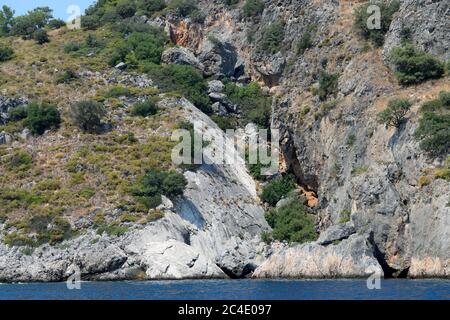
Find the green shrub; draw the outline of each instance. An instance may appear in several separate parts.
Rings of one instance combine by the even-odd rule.
[[[365,173],[369,170],[369,167],[365,166],[361,166],[357,167],[356,166],[353,170],[352,168],[351,174],[352,176],[356,176],[361,175]]]
[[[272,209],[267,212],[265,216],[267,221],[273,230],[272,233],[268,233],[264,235],[265,241],[269,241],[271,239],[275,240],[299,243],[314,241],[317,239],[318,235],[315,229],[314,217],[307,213],[304,206],[298,198],[293,198],[290,202],[278,209]]]
[[[399,128],[402,123],[404,123],[406,114],[409,110],[412,105],[412,102],[406,99],[393,99],[388,102],[388,106],[385,110],[378,114],[378,121],[383,124],[387,127],[392,127]]]
[[[99,131],[101,127],[103,118],[106,114],[106,110],[102,104],[94,101],[87,101],[78,102],[72,105],[70,111],[71,117],[75,124],[83,131],[88,132],[94,133]]]
[[[65,44],[64,48],[64,52],[67,53],[75,52],[80,50],[81,49],[81,45],[75,42],[70,42],[66,44]]]
[[[148,33],[136,32],[131,33],[125,41],[118,45],[110,59],[109,64],[113,66],[120,62],[126,62],[131,67],[137,67],[139,63],[145,62],[149,62],[157,64],[160,63],[161,56],[164,50],[165,45],[168,39],[166,35],[159,29],[150,26]]]
[[[212,113],[211,102],[207,93],[207,85],[201,73],[193,67],[185,65],[179,65],[173,64],[160,66],[153,64],[147,64],[144,69],[158,85],[160,89],[166,92],[173,92],[184,96],[194,104],[199,109],[206,113]]]
[[[298,54],[302,54],[307,50],[305,49],[311,48],[313,44],[312,35],[308,30],[307,32],[303,33],[299,40],[297,44],[297,52]]]
[[[165,0],[137,0],[137,5],[139,10],[143,11],[144,14],[149,15],[150,15],[156,12],[161,11],[166,7],[166,3]]]
[[[108,90],[105,95],[106,98],[118,98],[123,96],[127,97],[131,95],[131,93],[129,89],[125,87],[119,86],[115,86]]]
[[[371,41],[374,45],[379,47],[383,45],[384,41],[384,36],[388,31],[394,14],[399,10],[400,6],[400,2],[396,0],[391,1],[371,1],[367,3],[362,5],[355,10],[355,15],[354,28],[366,39]],[[381,17],[380,25],[380,29],[369,29],[368,25],[369,18],[375,13],[371,12],[370,14],[366,11],[370,5],[377,5],[380,9]]]
[[[21,105],[23,106],[18,106],[14,108],[10,108],[8,111],[8,120],[11,121],[19,121],[24,119],[27,118],[27,106]]]
[[[350,221],[351,219],[351,212],[348,210],[343,210],[340,212],[340,216],[339,223],[344,224]]]
[[[401,47],[397,47],[392,50],[390,58],[395,67],[395,73],[397,78],[402,85],[409,85],[423,82],[427,80],[440,78],[444,73],[444,63],[441,62],[433,56],[420,49],[416,48],[411,43],[406,43]]]
[[[120,17],[125,18],[133,17],[135,15],[136,11],[136,5],[134,1],[126,0],[119,0],[119,1],[116,6],[116,12]]]
[[[265,28],[263,32],[261,43],[261,48],[265,51],[269,53],[274,54],[281,50],[281,46],[284,38],[284,30],[285,24],[283,20],[279,20],[272,23]]]
[[[190,14],[198,9],[196,0],[169,0],[167,4],[168,9],[172,10],[176,14],[182,17],[186,17],[190,15]]]
[[[174,171],[165,172],[158,170],[149,170],[142,178],[140,182],[135,187],[132,194],[143,204],[149,209],[154,208],[161,204],[161,195],[163,194],[171,198],[178,196],[183,194],[184,190],[187,185],[187,181],[183,175]]]
[[[25,121],[25,125],[30,129],[31,133],[39,135],[43,134],[46,130],[59,128],[61,121],[61,117],[59,112],[56,106],[51,105],[44,103],[41,104],[33,103],[27,106],[27,117]]]
[[[47,7],[39,7],[29,12],[25,15],[16,17],[12,25],[11,30],[11,34],[14,35],[21,36],[26,39],[32,38],[37,30],[42,30],[48,23],[52,17],[52,10]]]
[[[48,27],[51,29],[59,29],[65,26],[66,26],[66,22],[64,20],[58,19],[53,19],[48,22]]]
[[[36,42],[37,43],[41,45],[49,42],[49,38],[47,32],[43,29],[37,29],[33,34],[33,38]]]
[[[264,3],[260,0],[246,0],[246,1],[243,7],[243,12],[245,16],[250,17],[261,15],[263,12],[265,7]]]
[[[74,71],[70,69],[67,69],[58,75],[55,81],[58,84],[67,84],[73,81],[74,80],[78,79],[78,75]]]
[[[97,230],[97,234],[101,235],[104,233],[111,237],[118,237],[123,235],[129,231],[129,228],[125,226],[121,226],[114,222],[109,225],[101,225]]]
[[[158,112],[158,108],[154,101],[152,99],[148,99],[143,102],[137,103],[132,106],[131,110],[131,114],[135,116],[137,116],[146,117],[150,115],[154,115]]]
[[[337,74],[330,74],[325,71],[322,71],[319,76],[319,86],[317,90],[313,93],[319,96],[320,100],[324,101],[325,100],[331,95],[335,96],[337,94],[338,90],[338,85],[339,75]]]
[[[252,122],[264,128],[270,128],[271,103],[272,103],[270,98],[264,95],[258,83],[252,82],[246,86],[241,87],[231,82],[226,82],[224,91],[231,101],[239,106],[243,114],[243,120],[247,122]]]
[[[450,150],[450,113],[442,114],[434,112],[424,112],[419,122],[419,126],[415,133],[416,138],[421,141],[420,145],[423,150],[434,156],[443,155],[447,154]]]
[[[0,45],[0,62],[4,62],[12,59],[14,55],[14,52],[12,48],[6,46]]]
[[[292,190],[295,189],[295,181],[293,175],[287,175],[285,176],[281,176],[276,178],[268,183],[264,188],[261,195],[261,199],[265,202],[272,206],[274,206],[285,196]]]
[[[0,10],[0,37],[2,36],[6,36],[10,34],[11,28],[14,22],[14,11],[9,7],[5,5],[4,4]]]
[[[12,155],[10,159],[9,164],[11,168],[15,168],[21,170],[26,170],[30,168],[33,160],[32,155],[31,156],[28,152],[22,151],[17,151]]]
[[[101,24],[100,17],[96,16],[82,16],[81,19],[81,27],[86,30],[94,30],[100,26]]]

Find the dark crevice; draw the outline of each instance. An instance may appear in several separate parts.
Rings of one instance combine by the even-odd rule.
[[[384,278],[394,278],[394,274],[398,272],[399,271],[389,266],[385,259],[385,255],[380,251],[374,240],[373,233],[371,233],[369,239],[374,249],[374,253],[373,251],[374,257],[375,257],[382,268],[384,273]]]
[[[241,274],[239,271],[227,268],[223,266],[219,265],[217,265],[229,278],[234,279],[242,279],[251,277],[256,268],[257,267],[253,264],[249,263],[250,264],[245,265]]]
[[[311,191],[317,194],[318,188],[318,184],[317,177],[313,175],[307,175],[302,168],[300,162],[297,157],[297,150],[292,139],[291,133],[285,129],[288,137],[287,142],[281,144],[281,148],[285,161],[288,167],[288,172],[293,174],[296,178],[298,184],[307,191],[309,192]],[[284,132],[282,132],[280,136],[284,136]]]

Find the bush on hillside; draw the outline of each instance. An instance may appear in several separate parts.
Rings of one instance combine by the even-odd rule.
[[[66,22],[64,20],[58,19],[53,19],[48,22],[48,27],[51,29],[59,29],[65,26],[66,26]]]
[[[27,106],[21,105],[23,106],[18,106],[14,108],[10,108],[8,111],[8,120],[11,121],[18,121],[22,120],[26,118],[28,113],[27,112]]]
[[[119,1],[116,6],[116,12],[120,17],[125,18],[133,17],[135,15],[136,11],[136,4],[133,2],[135,1],[123,0],[119,0]]]
[[[429,153],[430,155],[434,156],[447,155],[450,151],[450,92],[446,92],[442,91],[439,95],[438,99],[424,103],[420,110],[422,114],[419,122],[419,126],[416,131],[415,134],[416,139],[420,141],[421,149]]]
[[[285,196],[292,190],[295,188],[295,181],[293,175],[287,175],[285,176],[281,176],[276,178],[268,183],[264,188],[261,195],[261,199],[265,202],[272,206],[274,206]]]
[[[67,84],[77,79],[78,79],[78,74],[77,76],[76,72],[71,69],[66,69],[66,70],[59,74],[56,78],[55,82],[58,84]]]
[[[11,28],[11,34],[24,37],[26,39],[31,39],[34,35],[35,31],[42,29],[46,26],[52,17],[52,10],[47,7],[39,7],[29,12],[25,15],[16,17],[13,24]]]
[[[47,32],[43,29],[37,29],[33,34],[33,40],[35,40],[37,44],[39,44],[41,45],[49,42],[49,38]]]
[[[43,134],[47,130],[52,129],[59,128],[61,121],[61,117],[59,112],[56,106],[51,105],[44,103],[41,104],[33,103],[27,106],[27,117],[25,121],[25,124],[31,132],[31,133],[39,135]]]
[[[154,115],[158,112],[158,108],[155,102],[151,99],[150,99],[145,100],[145,101],[134,104],[131,109],[131,114],[135,116],[137,116],[146,117],[150,115]]]
[[[76,103],[71,106],[70,113],[71,117],[75,124],[83,131],[92,133],[99,132],[101,128],[103,118],[106,114],[106,110],[102,104],[94,101],[85,100],[87,101],[81,101]]]
[[[166,3],[165,0],[137,0],[137,5],[138,9],[142,11],[145,15],[150,15],[156,12],[161,11],[166,7]]]
[[[154,208],[161,204],[161,195],[164,195],[170,198],[173,198],[177,196],[182,195],[187,185],[187,181],[183,175],[174,171],[169,171],[169,172],[157,170],[149,170],[134,187],[133,194],[139,201],[149,209]]]
[[[182,17],[186,17],[190,15],[190,14],[198,9],[196,0],[169,0],[167,4],[168,9],[169,9],[173,11],[178,15]]]
[[[430,54],[420,49],[416,48],[411,43],[407,43],[400,47],[394,48],[391,53],[391,62],[394,64],[397,78],[402,85],[409,85],[423,82],[429,79],[436,79],[442,77],[445,71],[444,63],[440,61]]]
[[[14,11],[9,7],[5,5],[4,4],[0,10],[0,37],[9,35],[11,30],[11,26],[13,25],[14,19]]]
[[[7,46],[4,46],[0,45],[0,62],[5,62],[13,58],[14,54],[14,53],[13,49]]]
[[[127,39],[118,46],[110,59],[109,63],[112,67],[121,62],[125,62],[132,67],[136,67],[139,63],[148,62],[157,64],[160,63],[161,56],[164,50],[165,45],[168,40],[166,35],[159,29],[151,27],[149,33],[135,32],[129,35]]]
[[[199,109],[206,113],[212,113],[211,102],[207,93],[207,85],[201,73],[193,67],[185,65],[175,65],[177,64],[163,65],[147,64],[144,69],[156,83],[160,89],[166,92],[173,92],[184,96],[194,104]]]
[[[269,53],[274,54],[281,50],[281,46],[284,38],[284,30],[285,24],[283,20],[279,20],[272,23],[265,28],[263,32],[261,43],[261,48],[265,51]]]
[[[313,44],[312,35],[308,30],[307,32],[303,33],[298,43],[297,44],[297,52],[298,54],[302,54],[307,50],[305,49],[311,48]]]
[[[231,82],[227,82],[225,85],[225,92],[226,94],[232,102],[238,105],[243,114],[243,120],[247,122],[252,122],[264,128],[269,128],[270,124],[271,106],[271,99],[263,94],[261,88],[256,82],[252,82],[246,86],[241,87]]]
[[[261,15],[263,12],[265,7],[264,3],[260,0],[246,0],[246,1],[243,7],[243,12],[246,17],[251,17]]]
[[[267,212],[265,216],[268,223],[272,228],[272,233],[266,233],[264,236],[266,242],[273,240],[301,243],[315,241],[318,236],[315,226],[314,216],[307,213],[305,207],[297,196],[289,201],[288,203],[277,209],[272,209]]]
[[[383,124],[387,127],[392,127],[399,128],[402,123],[404,123],[406,114],[409,110],[412,105],[412,102],[406,99],[393,99],[388,102],[388,106],[385,110],[378,114],[378,121]]]
[[[330,74],[325,71],[322,71],[319,76],[319,86],[313,93],[319,96],[320,100],[324,101],[325,100],[330,96],[334,96],[337,94],[338,90],[338,85],[339,75],[337,74]]]
[[[367,3],[362,5],[355,10],[355,15],[354,28],[366,39],[371,41],[375,46],[379,47],[383,45],[384,41],[384,36],[388,31],[394,14],[399,10],[400,6],[400,2],[396,0],[391,1],[371,1]],[[369,28],[368,22],[373,22],[371,16],[373,16],[374,12],[367,13],[368,7],[372,5],[377,5],[380,9],[381,18],[380,23],[380,29],[373,28]]]

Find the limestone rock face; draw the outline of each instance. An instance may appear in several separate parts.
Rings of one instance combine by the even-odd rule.
[[[336,245],[323,246],[317,243],[312,243],[282,248],[275,252],[260,266],[256,270],[252,276],[256,278],[323,278],[346,277],[366,277],[375,274],[382,276],[383,271],[377,260],[373,257],[371,245],[365,236],[354,235]]]
[[[247,171],[244,160],[238,157],[236,161],[225,164],[208,161],[194,170],[184,173],[189,185],[183,195],[172,201],[164,197],[160,209],[165,213],[163,218],[144,226],[132,225],[130,231],[120,237],[110,237],[105,234],[98,236],[94,230],[66,242],[60,247],[43,246],[26,255],[21,247],[8,247],[0,241],[0,282],[61,281],[67,278],[78,268],[82,279],[98,280],[150,279],[221,278],[229,276],[238,277],[249,275],[267,257],[266,246],[261,243],[260,236],[262,232],[270,229],[264,218],[264,211],[257,198],[255,183]],[[226,136],[213,121],[185,99],[167,99],[160,102],[160,108],[174,108],[179,105],[181,114],[194,123],[200,124],[199,130],[207,130],[217,138]],[[220,152],[230,151],[233,142],[226,140],[225,144],[211,144]],[[87,221],[76,221],[80,224],[89,228]],[[111,215],[116,215],[121,213],[112,211]]]
[[[448,15],[448,11],[450,7],[448,1],[442,0],[438,1],[418,0],[401,1],[401,7],[390,27],[383,49],[383,57],[384,61],[388,62],[390,53],[393,48],[400,45],[401,41],[402,30],[407,29],[414,44],[429,52],[445,61],[450,60],[450,40],[448,36],[448,31],[450,28],[450,21]]]
[[[163,52],[161,60],[165,63],[170,64],[189,65],[194,67],[202,71],[204,70],[204,67],[193,53],[189,49],[180,47],[174,47],[170,48]]]

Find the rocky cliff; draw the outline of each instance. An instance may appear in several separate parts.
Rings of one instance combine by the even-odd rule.
[[[447,1],[402,1],[399,10],[394,16],[383,47],[367,50],[365,43],[353,28],[353,13],[362,1],[265,1],[265,10],[259,18],[244,18],[239,8],[229,9],[218,1],[200,1],[207,17],[201,29],[190,28],[188,22],[173,18],[165,25],[176,42],[203,57],[213,36],[231,48],[237,64],[234,69],[222,65],[229,72],[236,72],[243,63],[246,74],[266,85],[277,99],[274,108],[274,125],[282,130],[283,166],[295,174],[300,185],[316,194],[319,200],[316,208],[321,232],[339,224],[341,212],[350,212],[355,233],[365,234],[371,246],[368,255],[376,258],[387,276],[409,276],[414,277],[449,276],[449,235],[450,211],[448,206],[450,187],[449,181],[437,179],[423,187],[418,181],[424,171],[445,166],[446,156],[431,157],[420,150],[413,135],[418,125],[419,105],[437,97],[439,92],[450,88],[448,78],[409,87],[399,86],[388,57],[393,48],[401,43],[401,30],[406,26],[413,43],[446,62],[449,57],[449,7]],[[319,272],[307,267],[308,255],[319,256],[327,255],[306,247],[285,250],[273,256],[256,272],[256,276],[318,276]],[[415,103],[405,124],[399,128],[386,128],[378,123],[376,116],[393,97],[411,98]],[[324,112],[323,102],[311,92],[317,84],[317,76],[322,68],[339,75],[336,98],[331,109]],[[284,24],[284,38],[278,51],[272,53],[262,52],[259,45],[264,35],[264,28],[281,20]],[[302,34],[310,30],[314,26],[312,46],[299,56],[294,46]],[[342,275],[362,274],[353,270],[341,270]],[[347,247],[347,253],[337,255],[343,258],[353,250]],[[332,270],[328,269],[320,274],[331,276]]]
[[[264,218],[265,205],[258,199],[258,185],[249,174],[243,158],[234,166],[204,165],[183,173],[189,183],[183,195],[172,201],[164,197],[159,209],[165,213],[162,219],[145,224],[130,223],[130,231],[117,237],[99,235],[89,228],[80,235],[57,246],[43,245],[31,253],[0,243],[0,281],[62,281],[79,269],[83,278],[96,280],[119,279],[163,279],[237,277],[291,277],[302,278],[359,277],[378,274],[388,277],[450,277],[450,184],[448,178],[434,178],[431,171],[448,167],[448,154],[433,156],[422,151],[414,134],[419,124],[421,105],[438,97],[440,91],[450,91],[449,76],[411,86],[401,86],[396,78],[390,55],[393,49],[401,44],[404,30],[414,45],[444,61],[450,59],[448,30],[450,25],[448,1],[409,0],[401,1],[399,10],[394,14],[382,47],[371,46],[353,29],[354,12],[364,1],[307,0],[263,1],[265,9],[259,16],[247,16],[242,13],[244,0],[232,7],[219,0],[200,0],[197,5],[204,18],[200,21],[170,13],[163,16],[135,17],[141,22],[162,28],[176,46],[163,51],[162,61],[168,64],[189,65],[200,71],[209,81],[208,93],[214,114],[226,117],[239,114],[239,108],[222,92],[225,79],[241,84],[256,80],[273,99],[270,123],[281,132],[280,172],[294,174],[299,188],[307,196],[320,236],[317,241],[301,244],[275,243],[268,245],[261,241],[261,234],[271,229]],[[165,97],[159,104],[162,110],[177,110],[176,117],[202,123],[204,127],[216,129],[215,135],[223,135],[217,124],[185,98]],[[387,127],[377,121],[377,116],[393,98],[408,98],[414,103],[399,127]],[[331,98],[317,95],[322,72],[339,76]],[[261,44],[267,36],[267,27],[277,25],[283,30],[279,43],[271,50],[264,50]],[[90,90],[97,90],[104,79],[97,73],[87,72],[86,77],[96,78]],[[310,34],[309,44],[300,50],[297,44],[305,33]],[[24,102],[8,99],[0,103],[7,108]],[[2,134],[0,141],[11,144],[11,135]],[[168,135],[161,126],[150,133]],[[108,208],[108,216],[121,215],[116,209]],[[115,120],[123,120],[124,116],[119,113]],[[149,79],[144,86],[153,86]]]

